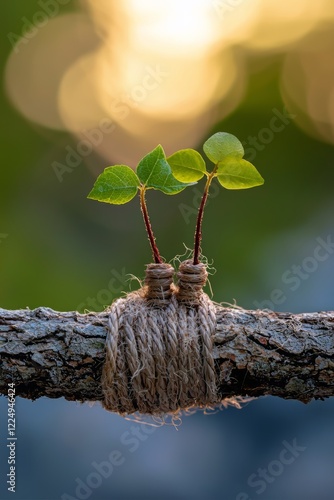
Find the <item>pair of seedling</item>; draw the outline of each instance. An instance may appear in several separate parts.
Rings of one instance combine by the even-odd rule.
[[[244,151],[242,144],[235,136],[224,132],[218,132],[209,138],[203,145],[203,149],[206,155],[214,164],[213,170],[208,173],[204,158],[196,151],[192,149],[183,149],[166,158],[163,148],[159,145],[139,162],[135,172],[130,167],[123,165],[117,165],[106,168],[99,176],[87,198],[116,205],[128,203],[139,191],[140,205],[155,264],[163,261],[157,246],[147,209],[146,198],[146,190],[155,189],[169,195],[177,194],[187,187],[195,184],[206,175],[206,182],[198,213],[195,232],[193,258],[193,265],[199,264],[201,247],[203,214],[212,180],[216,177],[221,185],[227,189],[245,189],[261,185],[265,182],[255,167],[249,162],[243,159]]]

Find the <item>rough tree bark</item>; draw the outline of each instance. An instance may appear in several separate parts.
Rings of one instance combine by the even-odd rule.
[[[226,308],[216,305],[217,326],[214,338],[214,356],[221,399],[234,396],[251,396],[271,395],[307,402],[314,398],[321,399],[334,395],[334,312],[295,314],[266,311],[248,311],[237,308]],[[7,394],[8,382],[15,382],[17,395],[25,398],[34,399],[44,396],[52,398],[64,397],[68,400],[91,401],[102,400],[100,379],[105,356],[107,313],[80,314],[76,312],[56,312],[46,307],[33,310],[0,310],[0,394]]]

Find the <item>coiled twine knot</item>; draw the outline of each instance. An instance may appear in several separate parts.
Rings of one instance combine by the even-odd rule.
[[[108,410],[124,415],[136,412],[153,415],[162,415],[194,407],[209,406],[218,404],[216,375],[213,354],[213,337],[216,327],[216,319],[215,308],[208,296],[201,290],[207,279],[207,272],[204,264],[193,265],[190,260],[181,263],[177,276],[178,282],[176,287],[173,282],[174,270],[170,264],[151,264],[147,266],[145,284],[143,288],[115,301],[110,307],[106,345],[106,358],[102,374],[102,389],[104,396],[103,406]]]
[[[197,264],[193,264],[191,260],[186,260],[180,264],[177,275],[178,279],[177,299],[185,304],[194,305],[198,304],[203,294],[203,288],[205,285],[207,280],[208,274],[205,264],[201,263]]]
[[[147,265],[146,269],[145,284],[145,296],[151,304],[161,305],[168,304],[174,290],[173,279],[175,270],[171,265],[166,263],[156,264],[151,263]]]

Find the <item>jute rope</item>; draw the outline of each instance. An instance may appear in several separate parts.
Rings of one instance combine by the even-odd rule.
[[[139,412],[143,414],[160,415],[194,407],[214,405],[218,403],[215,370],[212,352],[212,338],[215,331],[216,320],[214,307],[210,299],[202,290],[207,278],[206,267],[202,264],[193,266],[189,260],[179,266],[177,287],[173,283],[174,268],[168,264],[150,264],[147,268],[145,286],[139,290],[115,301],[110,308],[108,333],[106,341],[106,360],[103,368],[102,381],[105,409],[124,415]]]

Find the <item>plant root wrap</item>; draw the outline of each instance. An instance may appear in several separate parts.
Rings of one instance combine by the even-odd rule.
[[[178,287],[173,284],[174,269],[168,264],[152,264],[147,267],[144,287],[114,302],[109,310],[109,328],[106,344],[106,358],[102,375],[102,386],[104,397],[104,407],[109,410],[124,415],[138,412],[143,414],[158,415],[173,413],[194,407],[213,406],[219,403],[213,354],[213,338],[216,328],[216,319],[215,308],[210,299],[202,290],[207,278],[207,272],[204,264],[193,266],[190,261],[182,262],[178,273]]]

